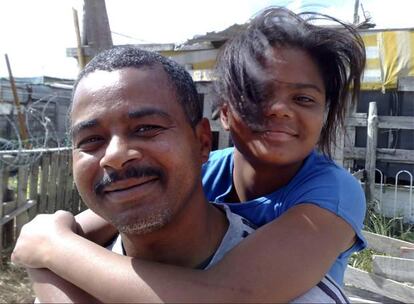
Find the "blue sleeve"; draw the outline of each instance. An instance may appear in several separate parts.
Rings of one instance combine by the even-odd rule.
[[[344,169],[334,166],[329,166],[321,170],[316,170],[304,180],[297,184],[290,197],[289,201],[295,205],[303,203],[309,203],[314,204],[322,208],[329,210],[343,219],[354,229],[357,239],[353,246],[341,255],[348,256],[353,252],[361,250],[366,247],[366,242],[362,232],[366,209],[365,195],[359,181]]]

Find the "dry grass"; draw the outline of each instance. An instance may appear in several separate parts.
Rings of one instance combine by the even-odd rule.
[[[34,294],[31,288],[30,282],[24,269],[15,266],[10,263],[9,257],[9,253],[7,252],[2,255],[3,266],[0,270],[0,303],[33,303],[34,299]]]

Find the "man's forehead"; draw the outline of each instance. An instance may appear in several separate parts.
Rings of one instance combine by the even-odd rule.
[[[176,98],[175,91],[168,83],[170,81],[166,73],[161,66],[155,66],[153,67],[133,68],[127,68],[111,71],[95,71],[87,75],[79,83],[73,98],[73,104],[71,114],[71,126],[75,125],[81,122],[94,120],[100,117],[107,117],[108,113],[112,116],[131,118],[136,118],[136,113],[148,113],[152,111],[155,113],[168,112],[172,104],[171,100]],[[148,111],[149,107],[154,110]],[[178,102],[174,105],[180,106]]]
[[[121,77],[121,70],[109,71],[97,70],[87,75],[81,79],[76,90],[75,94],[81,89],[86,87],[90,91],[96,91],[104,89],[108,86],[112,86],[120,81]]]
[[[132,94],[136,96],[142,95],[145,87],[145,93],[155,93],[160,91],[160,85],[164,92],[170,95],[175,95],[175,91],[169,83],[169,79],[163,68],[159,64],[154,66],[132,67],[127,67],[111,71],[96,70],[88,74],[80,80],[73,97],[73,102],[72,109],[76,108],[80,101],[83,106],[93,106],[93,104],[101,102],[107,96],[123,97]]]
[[[98,70],[91,72],[82,78],[79,82],[78,86],[76,90],[75,95],[79,88],[87,88],[90,92],[103,90],[107,87],[113,87],[118,85],[122,85],[134,80],[141,81],[148,79],[160,79],[169,80],[166,73],[161,65],[152,65],[154,66],[131,67],[126,67],[110,71]]]

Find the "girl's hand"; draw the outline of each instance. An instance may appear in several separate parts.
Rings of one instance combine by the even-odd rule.
[[[11,257],[13,263],[28,268],[47,268],[47,262],[53,253],[53,249],[64,234],[76,232],[76,222],[74,217],[70,212],[64,211],[58,211],[53,214],[44,214],[38,215],[30,222],[24,225],[22,229]]]

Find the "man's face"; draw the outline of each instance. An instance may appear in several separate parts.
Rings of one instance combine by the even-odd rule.
[[[270,77],[270,84],[266,89],[266,97],[263,114],[262,130],[252,130],[234,109],[229,106],[224,107],[221,114],[222,122],[230,131],[235,145],[240,152],[252,162],[267,167],[293,165],[292,168],[297,168],[318,142],[324,120],[325,104],[325,87],[318,67],[307,53],[299,49],[283,48],[273,48],[273,59],[267,65],[264,71],[266,77]]]
[[[138,234],[150,232],[167,224],[194,198],[194,194],[201,190],[200,169],[202,163],[208,157],[210,140],[209,126],[204,120],[192,129],[170,83],[167,75],[160,66],[149,68],[126,68],[110,72],[104,71],[93,72],[81,80],[74,95],[73,108],[71,115],[73,135],[73,169],[75,182],[84,202],[95,212],[114,224],[121,232]]]

